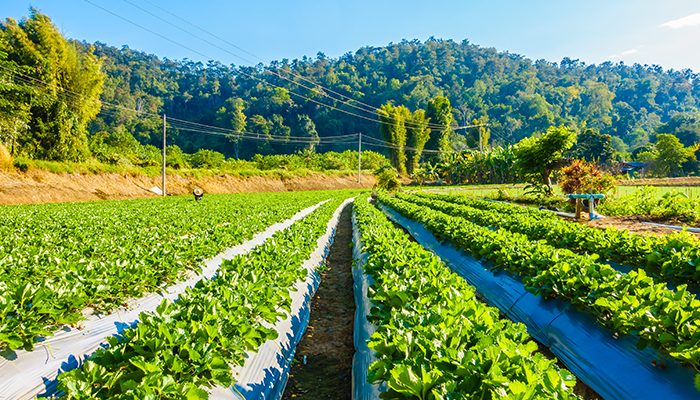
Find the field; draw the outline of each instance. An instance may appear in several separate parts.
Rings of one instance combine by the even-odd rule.
[[[615,192],[609,193],[595,209],[598,213],[608,217],[621,217],[601,220],[591,224],[598,226],[606,226],[613,224],[618,227],[636,232],[650,231],[656,233],[670,233],[668,228],[643,226],[647,222],[659,224],[686,227],[695,227],[700,226],[700,186],[618,186]],[[467,197],[488,199],[511,202],[533,207],[543,207],[570,213],[574,212],[573,206],[557,186],[554,187],[554,196],[544,198],[535,196],[527,191],[524,187],[508,185],[496,185],[498,186],[468,188],[464,187],[432,189],[426,191],[438,193],[457,193]]]
[[[353,398],[359,396],[411,399],[456,398],[606,398],[697,398],[695,371],[700,368],[700,286],[700,240],[686,233],[652,236],[573,223],[545,211],[481,200],[451,192],[380,193],[375,201],[357,190],[207,195],[202,202],[184,197],[0,207],[0,277],[0,374],[11,378],[0,383],[0,392],[11,398],[57,395],[67,399],[120,398],[226,399],[255,398]]]
[[[515,187],[512,185],[490,185],[484,188],[476,187],[459,187],[447,189],[448,190],[461,190],[473,197],[494,198],[498,196],[499,190],[505,190],[510,196],[515,197],[525,195],[525,190],[523,185],[518,185]],[[672,191],[680,193],[684,193],[693,198],[700,198],[700,186],[677,186],[671,185],[669,186],[655,186],[659,189],[656,195],[657,200],[664,194]],[[644,185],[618,185],[616,193],[619,196],[630,195]],[[556,185],[554,188],[556,196],[565,196]]]

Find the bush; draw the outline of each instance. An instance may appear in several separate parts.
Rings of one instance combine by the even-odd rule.
[[[200,149],[194,154],[189,158],[193,168],[206,168],[208,169],[219,168],[225,160],[225,156],[221,153],[215,151],[204,149]]]
[[[179,169],[188,168],[189,166],[185,158],[185,153],[176,145],[170,145],[166,147],[166,165],[172,168]]]
[[[401,183],[398,178],[398,171],[388,163],[374,171],[374,174],[377,179],[374,189],[383,190],[393,192],[401,190]]]
[[[559,185],[565,194],[573,194],[580,190],[583,193],[587,193],[591,190],[595,193],[605,194],[616,189],[617,181],[611,174],[602,172],[593,164],[578,160],[574,160],[569,166],[561,169],[558,174],[559,178]]]
[[[22,157],[16,157],[14,161],[14,167],[21,171],[22,172],[26,172],[29,168],[30,161],[29,160]]]
[[[677,220],[688,223],[696,223],[700,218],[700,202],[696,199],[690,198],[684,193],[673,191],[668,192],[657,198],[658,189],[652,186],[644,186],[636,189],[634,193],[626,196],[608,198],[598,209],[602,213],[608,215],[622,216],[633,215],[643,215]]]

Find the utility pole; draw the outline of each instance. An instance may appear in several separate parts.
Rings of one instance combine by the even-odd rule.
[[[162,158],[163,156],[162,163],[162,196],[165,197],[166,195],[166,116],[164,113],[163,120],[163,151]]]
[[[360,183],[361,165],[361,133],[359,133],[358,136],[358,175],[357,182]]]
[[[480,153],[483,153],[482,133],[482,127],[480,126],[478,127],[479,133],[479,141]]]

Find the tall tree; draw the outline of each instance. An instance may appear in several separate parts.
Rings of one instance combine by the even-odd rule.
[[[657,133],[666,134],[671,134],[677,137],[680,142],[686,146],[691,146],[696,143],[700,143],[700,113],[696,114],[683,112],[673,114],[668,122],[659,126],[656,130]]]
[[[490,137],[490,130],[485,126],[484,122],[478,119],[474,119],[471,124],[472,126],[468,131],[466,137],[467,144],[470,148],[475,149],[482,150],[487,148]]]
[[[388,150],[390,155],[390,161],[392,165],[401,174],[407,174],[406,166],[407,156],[406,158],[405,148],[407,141],[407,136],[406,121],[410,119],[411,115],[410,111],[405,106],[399,106],[395,107],[388,103],[381,107],[378,111],[380,122],[380,129],[383,139],[394,146]]]
[[[4,144],[11,152],[14,155],[18,134],[28,128],[27,124],[30,117],[30,104],[24,100],[36,94],[36,90],[31,86],[17,83],[22,81],[19,74],[31,72],[28,68],[19,65],[7,59],[8,54],[1,49],[8,49],[9,45],[6,43],[7,37],[0,35],[0,144]]]
[[[442,96],[438,96],[428,101],[426,109],[426,116],[429,120],[431,125],[439,125],[439,127],[431,127],[430,137],[425,146],[426,150],[448,151],[449,147],[450,127],[453,117],[449,99]],[[426,155],[426,159],[432,162],[437,162],[440,158],[438,153],[431,153],[430,155]]]
[[[229,98],[225,102],[223,106],[216,111],[215,118],[215,122],[217,126],[240,133],[246,129],[246,115],[244,114],[245,102],[240,99]],[[234,144],[234,155],[236,159],[239,159],[240,135],[235,133],[230,136],[228,140]]]
[[[0,25],[0,31],[5,40],[0,41],[0,51],[7,53],[7,61],[24,66],[26,71],[24,80],[31,79],[29,85],[37,87],[38,95],[22,99],[24,104],[29,104],[29,117],[26,121],[27,129],[16,138],[22,153],[37,158],[56,160],[82,160],[89,156],[86,125],[100,110],[100,95],[102,91],[104,76],[100,70],[101,62],[90,49],[86,52],[80,52],[60,34],[49,17],[30,7],[30,17],[19,22],[9,18]]]
[[[407,156],[407,171],[410,175],[419,169],[419,162],[425,145],[429,139],[430,135],[430,130],[428,127],[428,121],[424,110],[419,109],[414,112],[405,124],[407,133],[407,147],[411,148],[406,150]]]
[[[302,115],[297,115],[297,120],[291,131],[291,136],[303,139],[306,142],[296,147],[301,150],[304,149],[313,151],[320,140],[314,123],[308,115]]]

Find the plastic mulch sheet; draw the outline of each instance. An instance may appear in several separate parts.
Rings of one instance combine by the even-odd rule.
[[[636,348],[637,338],[631,335],[617,335],[598,324],[591,315],[574,309],[569,302],[556,299],[546,300],[527,292],[519,277],[498,270],[490,271],[490,264],[476,260],[467,252],[458,251],[451,243],[439,243],[421,223],[405,218],[387,207],[382,207],[383,211],[393,220],[406,228],[418,242],[437,255],[455,272],[461,276],[478,291],[489,304],[499,308],[508,318],[526,325],[531,336],[549,348],[568,369],[606,399],[699,399],[700,395],[694,385],[694,371],[683,367],[676,361],[665,357],[648,347],[641,351]],[[654,366],[652,360],[663,361],[667,367],[663,369]]]
[[[290,293],[292,301],[290,314],[283,320],[279,320],[272,327],[280,334],[276,340],[269,340],[260,347],[256,353],[248,352],[244,367],[234,368],[234,379],[238,382],[229,388],[217,387],[211,391],[210,400],[276,400],[282,397],[288,378],[297,344],[301,339],[309,322],[310,314],[310,303],[313,296],[320,283],[320,276],[315,270],[323,264],[329,252],[342,211],[354,199],[348,199],[339,206],[328,223],[326,233],[317,240],[318,247],[304,264],[309,272],[305,281],[298,281],[295,285],[297,291]]]
[[[84,329],[68,329],[58,332],[44,341],[36,344],[34,351],[29,352],[22,350],[0,352],[0,399],[31,399],[37,396],[50,396],[56,392],[57,382],[56,378],[59,372],[76,368],[88,356],[106,342],[103,338],[120,333],[125,328],[137,324],[140,312],[153,312],[164,298],[175,299],[188,287],[194,286],[200,279],[209,279],[214,276],[223,259],[229,259],[239,254],[247,253],[254,247],[264,242],[276,232],[291,226],[294,222],[313,212],[323,202],[302,210],[286,221],[274,224],[250,240],[225,251],[212,259],[206,260],[201,274],[169,287],[162,293],[153,293],[142,298],[127,301],[135,307],[128,309],[121,307],[110,315],[91,316],[83,323]]]
[[[371,306],[368,296],[368,288],[373,282],[372,278],[363,272],[363,268],[368,258],[368,254],[363,252],[360,238],[361,234],[357,228],[353,212],[353,258],[355,262],[352,271],[354,282],[354,293],[356,306],[354,332],[354,345],[356,352],[353,358],[352,369],[352,400],[375,400],[379,398],[379,394],[387,390],[386,383],[380,385],[376,384],[370,384],[367,380],[369,366],[376,361],[375,353],[366,345],[371,336],[376,330],[376,326],[367,320]]]

